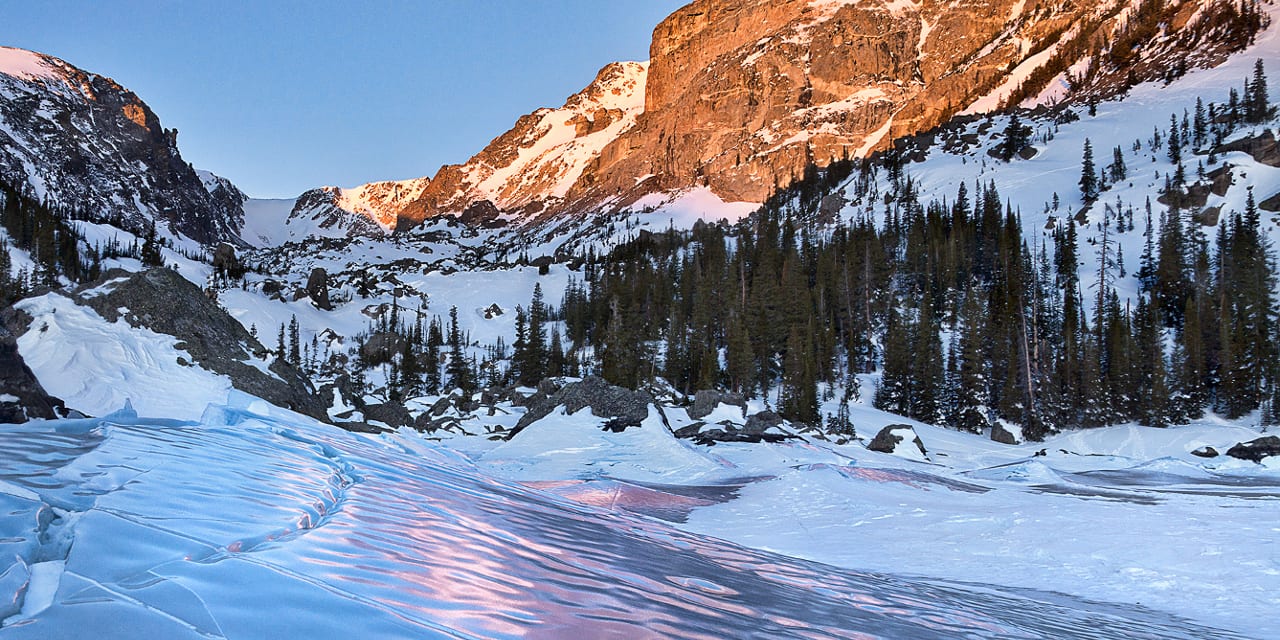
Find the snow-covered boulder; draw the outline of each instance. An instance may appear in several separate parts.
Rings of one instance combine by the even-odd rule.
[[[1014,425],[1001,420],[996,420],[992,426],[990,437],[992,441],[1009,445],[1015,445],[1022,444],[1024,440],[1021,429],[1018,425]]]
[[[777,414],[771,411],[761,411],[746,418],[745,424],[733,414],[738,408],[722,404],[717,404],[715,410],[706,416],[710,419],[722,418],[711,424],[700,421],[677,430],[675,434],[678,438],[691,439],[699,445],[711,446],[719,442],[776,443],[800,437],[783,428],[783,419]]]
[[[1237,443],[1226,452],[1228,456],[1260,463],[1265,458],[1276,456],[1280,456],[1280,436],[1267,436],[1247,442]]]
[[[923,443],[912,426],[901,424],[891,424],[883,428],[868,445],[868,449],[879,452],[892,454],[912,459],[927,459],[927,452]]]
[[[1207,446],[1202,446],[1190,452],[1191,455],[1203,458],[1214,458],[1220,455],[1218,451],[1214,447],[1205,445]]]
[[[643,391],[633,391],[613,385],[598,377],[590,376],[581,381],[568,384],[553,394],[532,400],[528,411],[520,420],[510,435],[515,435],[531,424],[552,414],[557,407],[564,406],[568,414],[573,414],[584,408],[590,408],[592,414],[597,417],[610,419],[605,426],[615,432],[638,426],[648,417],[650,405],[656,406],[652,397]]]
[[[693,404],[688,410],[689,417],[696,420],[704,419],[722,404],[727,405],[741,407],[745,414],[747,404],[745,396],[741,394],[714,390],[701,390],[696,392]]]

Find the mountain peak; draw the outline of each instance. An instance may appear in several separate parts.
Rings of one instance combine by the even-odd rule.
[[[58,62],[55,58],[27,50],[0,46],[0,73],[24,80],[51,79],[61,79],[62,75],[58,71]]]
[[[176,149],[177,130],[165,130],[157,116],[138,96],[106,77],[86,72],[50,55],[0,46],[0,183],[53,205],[72,208],[89,217],[114,220],[129,230],[140,232],[154,222],[162,229],[204,243],[237,239],[242,220],[243,195],[233,188],[211,191]]]

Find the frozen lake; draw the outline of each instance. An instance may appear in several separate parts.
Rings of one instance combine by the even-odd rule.
[[[277,414],[264,405],[245,402],[245,409],[210,408],[201,424],[143,420],[127,412],[106,419],[3,427],[0,471],[0,637],[189,638],[466,637],[907,638],[1195,638],[1236,636],[1140,607],[1095,603],[1059,594],[848,570],[743,547],[709,536],[682,531],[644,511],[679,520],[689,509],[733,499],[736,487],[669,488],[631,483],[572,482],[538,488],[489,476],[459,453],[409,437],[367,438]]]

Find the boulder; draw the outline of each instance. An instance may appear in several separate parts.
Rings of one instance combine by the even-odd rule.
[[[1214,458],[1220,455],[1218,451],[1214,447],[1208,446],[1203,446],[1191,451],[1192,455],[1203,458]]]
[[[284,289],[284,285],[278,281],[271,279],[263,280],[261,290],[264,296],[275,299],[279,299]]]
[[[1259,209],[1273,213],[1280,212],[1280,192],[1279,192],[1258,202],[1257,205]]]
[[[405,340],[403,336],[393,332],[380,332],[370,335],[360,349],[362,357],[375,361],[388,358],[398,353],[403,349]]]
[[[771,411],[765,410],[749,416],[743,430],[748,433],[757,434],[761,434],[771,428],[779,426],[784,422],[781,416]]]
[[[367,404],[363,409],[364,417],[366,422],[379,422],[395,428],[414,425],[415,421],[408,411],[403,405],[397,403]]]
[[[501,212],[495,204],[488,200],[479,200],[467,206],[460,216],[460,221],[465,225],[473,227],[482,226],[487,227],[498,221]]]
[[[895,454],[902,443],[908,441],[916,447],[922,456],[927,456],[927,452],[921,440],[911,426],[903,424],[892,424],[886,426],[876,435],[868,446],[870,450],[884,453]]]
[[[1236,458],[1256,462],[1260,462],[1267,457],[1280,456],[1280,436],[1267,436],[1247,442],[1239,443],[1230,448],[1226,455]]]
[[[316,266],[310,273],[305,288],[308,295],[317,307],[324,310],[332,310],[332,305],[329,297],[328,284],[328,275],[325,269]]]
[[[991,440],[1000,443],[1008,445],[1016,445],[1022,443],[1018,435],[1006,428],[1000,420],[996,420],[991,429]]]
[[[242,278],[246,270],[242,262],[239,260],[233,245],[224,241],[218,245],[213,254],[212,259],[212,265],[216,271],[232,278]]]
[[[427,412],[422,415],[429,415],[432,417],[438,417],[443,415],[448,412],[451,406],[451,400],[449,396],[443,396],[436,401]]]
[[[710,414],[715,408],[721,404],[741,407],[745,413],[747,404],[745,396],[741,394],[714,390],[701,390],[696,392],[693,404],[688,410],[689,417],[696,420],[700,420]]]
[[[655,403],[650,395],[644,392],[630,390],[610,384],[601,378],[590,376],[579,382],[570,383],[549,396],[544,396],[532,402],[508,437],[515,435],[531,424],[551,414],[558,407],[563,406],[571,414],[589,407],[594,416],[610,419],[605,427],[618,432],[629,427],[639,426],[648,416],[649,406]]]
[[[4,325],[0,323],[0,423],[10,424],[26,422],[31,419],[55,419],[66,412],[61,400],[48,395],[29,367],[25,363],[17,348],[16,338]]]
[[[798,439],[799,436],[792,434],[757,432],[749,432],[745,430],[740,430],[731,424],[725,423],[716,428],[701,429],[691,432],[688,427],[680,429],[680,433],[687,434],[679,437],[690,438],[698,445],[712,446],[718,443],[726,443],[735,442],[756,444],[761,442],[778,443],[790,439]]]

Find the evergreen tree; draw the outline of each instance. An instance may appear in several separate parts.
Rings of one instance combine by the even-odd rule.
[[[904,415],[909,413],[911,401],[911,359],[910,328],[897,312],[891,309],[889,313],[883,348],[883,362],[881,379],[873,403],[876,408],[889,412]]]
[[[558,377],[566,375],[566,358],[564,350],[560,331],[558,327],[552,329],[550,337],[550,344],[548,354],[547,365],[545,375],[552,377]]]
[[[520,368],[521,378],[521,383],[530,386],[536,386],[545,376],[547,353],[547,334],[546,329],[547,311],[540,283],[536,283],[534,289],[528,313],[528,331],[525,358]]]
[[[951,421],[956,428],[975,433],[981,433],[990,426],[988,418],[989,404],[989,390],[988,355],[986,351],[986,311],[979,294],[971,291],[964,299],[958,345],[958,357],[953,407]]]
[[[1247,82],[1244,100],[1246,114],[1245,119],[1250,123],[1255,124],[1263,122],[1269,119],[1271,114],[1268,89],[1263,60],[1259,58],[1255,63],[1252,78]]]
[[[1119,183],[1127,178],[1127,169],[1121,147],[1117,145],[1113,150],[1113,160],[1108,169],[1112,183]]]
[[[1082,195],[1086,203],[1091,202],[1097,198],[1099,194],[1099,185],[1096,168],[1094,161],[1092,145],[1090,140],[1086,138],[1084,146],[1079,184]]]
[[[285,338],[286,334],[286,325],[282,323],[280,324],[278,338],[278,344],[275,353],[276,359],[285,360],[287,355]]]
[[[1194,112],[1192,145],[1196,148],[1201,148],[1207,143],[1207,138],[1208,122],[1203,101],[1197,96],[1195,110]]]
[[[1181,162],[1182,158],[1181,150],[1182,146],[1181,136],[1179,132],[1178,124],[1176,116],[1170,115],[1170,127],[1167,142],[1167,155],[1172,163],[1177,164]]]
[[[288,327],[288,355],[287,359],[289,363],[297,366],[301,364],[299,326],[296,315],[292,315]]]
[[[941,423],[945,404],[945,386],[944,359],[940,337],[940,326],[936,317],[932,297],[926,288],[920,307],[918,319],[912,336],[913,340],[911,384],[910,416],[921,421],[933,424]]]
[[[425,354],[425,363],[423,383],[425,392],[429,394],[438,394],[441,390],[442,381],[440,372],[441,348],[444,344],[443,332],[438,316],[430,322],[427,332]]]
[[[399,372],[399,384],[401,398],[411,398],[419,394],[423,387],[422,369],[412,340],[404,340],[400,355]]]
[[[147,266],[152,267],[163,266],[164,262],[156,232],[154,220],[149,225],[141,250],[140,257],[142,263]]]
[[[457,309],[454,305],[450,310],[450,321],[448,333],[449,360],[446,367],[447,386],[451,389],[459,389],[463,392],[464,396],[469,398],[475,391],[471,365],[466,356],[461,332],[458,323]]]
[[[1003,140],[997,148],[998,157],[1002,160],[1008,162],[1030,144],[1031,128],[1021,122],[1016,112],[1011,115],[1002,135]]]
[[[802,336],[799,327],[793,327],[788,338],[782,382],[782,399],[780,406],[782,416],[792,421],[810,425],[818,425],[820,421],[811,341]]]
[[[730,315],[726,331],[726,374],[728,378],[728,386],[732,391],[740,393],[750,393],[754,375],[755,362],[750,337],[746,327],[739,314],[734,313]]]

